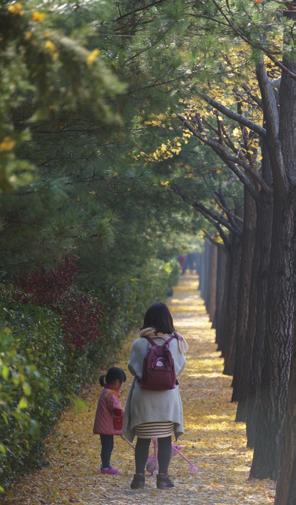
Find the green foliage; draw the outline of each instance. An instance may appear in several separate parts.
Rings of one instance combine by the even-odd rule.
[[[7,479],[12,477],[19,469],[23,468],[32,449],[38,445],[40,438],[40,424],[39,420],[52,415],[49,406],[50,396],[48,378],[40,373],[30,358],[19,351],[13,334],[7,326],[1,330],[0,369],[1,412],[0,423],[0,433],[1,437],[0,454],[1,481],[2,487],[7,483]],[[46,405],[41,404],[43,399]]]
[[[30,305],[17,304],[11,296],[9,301],[9,294],[5,288],[2,293],[6,293],[5,300],[0,306],[2,326],[0,344],[0,391],[1,403],[0,432],[2,444],[1,449],[1,482],[5,484],[17,472],[24,469],[29,465],[35,464],[40,456],[42,447],[41,442],[48,433],[64,407],[90,376],[96,364],[89,361],[87,353],[80,353],[67,346],[57,316],[50,310]],[[102,360],[104,348],[99,356]]]
[[[102,325],[105,337],[98,342],[90,343],[88,347],[82,351],[66,344],[59,319],[51,310],[28,304],[22,304],[15,301],[16,294],[14,289],[2,286],[1,295],[0,317],[2,322],[0,345],[0,433],[1,439],[0,454],[2,486],[6,485],[17,472],[37,463],[41,456],[42,440],[48,433],[64,407],[70,401],[78,408],[84,408],[76,396],[83,384],[91,380],[96,380],[98,366],[106,365],[114,360],[124,338],[131,327],[140,326],[142,318],[147,306],[157,299],[165,299],[176,282],[179,272],[176,262],[165,262],[157,259],[149,262],[132,277],[128,275],[124,278],[113,277],[114,283],[109,277],[107,290],[97,290],[96,295],[101,296],[105,303],[105,313]]]
[[[180,273],[175,256],[186,247],[185,242],[193,243],[200,225],[190,206],[177,198],[170,189],[170,182],[174,180],[184,185],[189,197],[207,198],[208,192],[202,190],[198,175],[189,189],[188,176],[193,170],[196,153],[181,155],[175,144],[180,131],[175,114],[188,94],[187,79],[195,65],[185,37],[190,20],[182,15],[184,2],[165,2],[146,10],[146,2],[85,1],[71,2],[30,0],[26,2],[4,2],[0,12],[0,22],[4,35],[0,42],[1,85],[0,112],[1,197],[0,202],[0,250],[2,290],[0,294],[1,324],[5,328],[1,356],[4,372],[2,376],[4,401],[0,404],[5,416],[0,421],[0,434],[6,430],[5,413],[11,421],[2,452],[5,481],[35,460],[40,451],[42,438],[46,435],[69,400],[78,408],[83,408],[76,397],[83,383],[96,379],[97,369],[114,361],[122,341],[130,329],[140,326],[147,307],[156,300],[165,300]],[[40,269],[53,268],[68,255],[77,258],[78,271],[73,290],[94,297],[103,307],[103,318],[100,324],[102,336],[99,342],[91,342],[83,349],[76,349],[65,342],[60,319],[49,307],[21,303],[15,296],[15,285],[19,286],[22,276]],[[172,143],[172,156],[164,160],[152,154],[167,141]],[[12,383],[15,370],[28,386]],[[159,128],[147,123],[159,115],[162,119]],[[140,7],[141,11],[125,16],[129,12]],[[23,396],[22,409],[17,407]]]
[[[98,48],[89,51],[82,46],[79,39],[74,40],[59,32],[52,26],[52,17],[46,7],[40,12],[40,2],[17,2],[5,1],[0,8],[0,26],[1,30],[0,53],[1,74],[0,81],[1,96],[0,101],[0,160],[1,164],[0,183],[0,190],[10,190],[23,184],[30,182],[33,165],[22,157],[22,145],[30,140],[32,129],[43,120],[56,118],[63,114],[82,108],[87,109],[89,117],[96,118],[99,123],[107,123],[119,121],[119,116],[113,108],[112,101],[124,88],[112,71],[103,61]]]
[[[108,279],[108,286],[102,287],[97,292],[98,297],[105,300],[107,298],[105,319],[104,323],[108,337],[106,339],[106,345],[110,344],[111,348],[116,342],[119,346],[123,335],[126,335],[131,328],[140,327],[142,323],[144,314],[148,307],[150,305],[157,300],[165,300],[167,296],[171,294],[172,288],[176,283],[179,275],[179,268],[175,259],[167,262],[157,259],[152,259],[139,268],[132,267],[133,276],[129,272],[124,276],[113,275],[113,283],[111,278]]]

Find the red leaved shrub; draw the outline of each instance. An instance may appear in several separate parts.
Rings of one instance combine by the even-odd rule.
[[[66,340],[77,348],[84,349],[88,343],[96,341],[100,336],[99,323],[102,317],[102,309],[97,299],[88,294],[82,293],[76,290],[70,290],[65,293],[56,309],[62,315],[62,324],[65,334]]]
[[[59,298],[72,286],[77,270],[77,263],[76,258],[70,257],[66,257],[63,261],[53,268],[50,269],[40,268],[19,278],[17,283],[30,298],[31,302],[38,305],[46,305],[51,306],[58,302]]]
[[[101,305],[96,298],[86,293],[79,291],[73,284],[77,271],[78,271],[76,258],[70,257],[66,257],[63,261],[54,268],[49,269],[41,268],[23,276],[18,280],[17,284],[23,290],[18,295],[18,301],[25,303],[31,303],[49,307],[60,315],[66,341],[71,345],[82,350],[90,343],[99,339],[101,335],[99,324],[103,314]]]

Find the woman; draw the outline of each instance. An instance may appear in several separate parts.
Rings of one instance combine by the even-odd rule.
[[[149,448],[152,437],[156,437],[158,441],[158,456],[159,472],[157,476],[157,488],[162,489],[170,488],[174,485],[168,474],[168,469],[171,457],[172,434],[177,438],[183,433],[183,411],[178,382],[173,389],[161,391],[148,390],[141,387],[141,380],[143,376],[143,364],[150,345],[149,340],[144,337],[152,338],[157,345],[163,345],[165,341],[171,339],[168,345],[173,359],[176,376],[180,375],[185,365],[185,353],[188,348],[186,341],[181,335],[175,332],[172,316],[167,306],[162,303],[155,303],[147,311],[144,318],[144,323],[139,338],[133,343],[128,368],[135,377],[129,394],[125,410],[124,427],[124,433],[127,439],[131,441],[137,436],[137,440],[135,452],[135,462],[136,470],[131,485],[132,489],[144,488],[145,482],[145,468],[149,453]]]

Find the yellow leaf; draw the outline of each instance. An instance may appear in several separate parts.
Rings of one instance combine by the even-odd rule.
[[[24,397],[22,397],[19,402],[17,407],[19,410],[23,410],[28,408],[28,402],[26,398]]]
[[[21,3],[19,2],[17,2],[13,4],[8,6],[7,9],[9,13],[15,15],[19,15],[23,14],[23,7]]]
[[[16,142],[12,137],[7,136],[1,141],[0,146],[0,151],[4,152],[8,152],[12,150],[13,150],[14,146],[15,148]]]
[[[101,53],[100,49],[96,48],[97,49],[92,50],[89,54],[87,58],[87,63],[90,67],[94,62],[98,57],[99,57]]]
[[[32,14],[32,20],[35,22],[41,23],[45,20],[46,16],[46,14],[40,11],[34,11]]]
[[[58,49],[56,45],[50,40],[46,40],[48,41],[45,41],[44,46],[45,51],[49,53],[53,60],[56,60],[58,57]]]
[[[33,35],[31,31],[27,31],[26,33],[25,31],[24,37],[26,41],[27,41],[31,40]]]

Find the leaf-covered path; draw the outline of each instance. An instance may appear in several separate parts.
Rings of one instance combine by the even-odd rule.
[[[198,295],[196,277],[188,275],[182,278],[175,291],[170,303],[177,329],[187,337],[190,345],[187,368],[182,377],[181,386],[184,405],[186,435],[181,439],[185,454],[199,467],[199,472],[193,476],[189,473],[187,464],[177,456],[171,463],[171,473],[174,478],[176,487],[168,492],[155,489],[155,478],[147,478],[147,488],[139,492],[130,490],[129,485],[133,472],[133,450],[124,442],[117,438],[112,462],[124,472],[120,477],[101,476],[98,470],[99,441],[92,433],[92,426],[99,386],[93,386],[84,394],[85,406],[80,408],[71,408],[64,413],[54,432],[48,439],[46,444],[49,466],[21,478],[11,490],[4,505],[61,505],[65,504],[80,505],[154,505],[161,499],[162,505],[247,505],[251,504],[266,505],[273,503],[274,485],[270,482],[251,482],[247,480],[251,454],[245,447],[244,425],[234,423],[235,406],[229,402],[231,392],[230,387],[231,379],[222,375],[222,361],[215,349],[214,335],[202,302]],[[121,365],[125,368],[130,341],[122,354]]]

